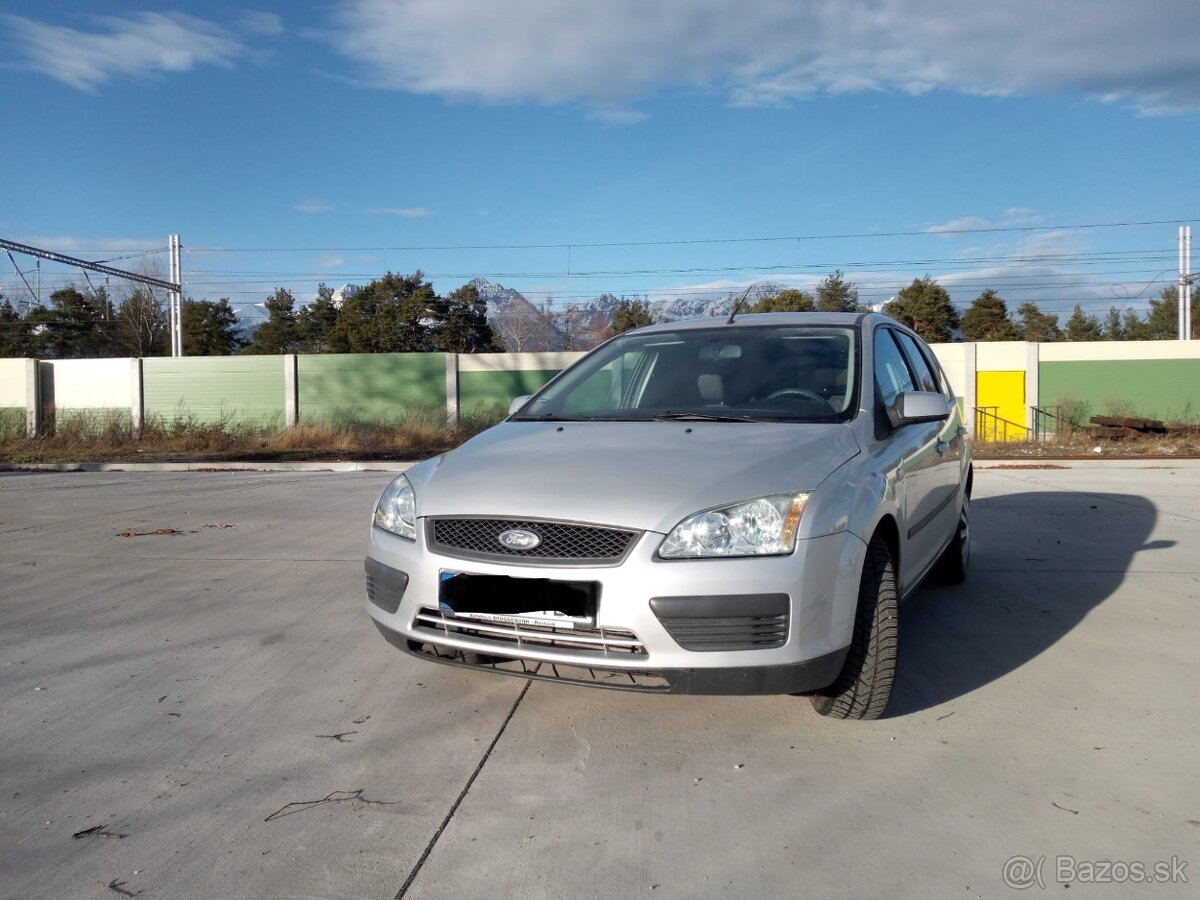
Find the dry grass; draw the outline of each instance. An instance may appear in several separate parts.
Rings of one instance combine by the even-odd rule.
[[[1037,458],[1171,457],[1180,458],[1200,456],[1200,433],[1181,435],[1150,434],[1118,440],[1099,438],[1085,430],[1078,430],[1040,441],[973,442],[972,449],[976,458],[984,459]]]
[[[31,440],[24,435],[24,425],[0,428],[0,461],[11,463],[104,461],[208,461],[338,459],[420,459],[452,448],[502,419],[503,410],[479,410],[462,416],[457,426],[447,426],[442,410],[415,408],[394,421],[318,423],[303,423],[291,428],[222,419],[204,422],[187,415],[168,420],[156,417],[148,418],[140,438],[133,437],[129,414],[114,413],[49,415],[44,435]]]
[[[10,421],[0,418],[0,462],[20,464],[46,462],[260,461],[421,459],[452,448],[501,420],[504,410],[486,409],[464,414],[457,426],[447,427],[441,409],[413,408],[397,420],[358,424],[341,415],[339,421],[303,423],[291,428],[234,421],[228,418],[206,423],[188,416],[149,419],[139,440],[132,435],[129,414],[113,413],[84,414],[76,413],[48,417],[52,428],[33,441],[24,436],[24,417]],[[973,442],[974,455],[981,459],[1085,458],[1135,456],[1187,457],[1200,455],[1200,432],[1187,435],[1148,435],[1114,441],[1098,438],[1084,429],[1067,429],[1059,436],[1041,441]]]

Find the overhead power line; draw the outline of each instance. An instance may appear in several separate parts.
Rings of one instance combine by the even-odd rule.
[[[938,226],[907,230],[743,237],[598,242],[571,242],[516,244],[398,245],[363,247],[252,247],[248,248],[190,247],[189,253],[338,252],[387,252],[398,251],[415,252],[503,250],[555,250],[601,248],[643,247],[785,242],[894,237],[933,236],[998,233],[1022,233],[1188,224],[1200,216],[1179,219],[1045,225],[1004,225],[955,228]]]

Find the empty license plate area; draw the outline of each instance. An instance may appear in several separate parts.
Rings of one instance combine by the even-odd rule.
[[[594,582],[576,582],[534,578],[469,574],[443,571],[441,575],[439,606],[458,615],[488,621],[542,624],[575,625],[592,625],[595,619],[598,585]]]

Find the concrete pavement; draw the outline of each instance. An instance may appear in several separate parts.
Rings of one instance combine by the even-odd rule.
[[[1199,676],[1200,486],[1188,468],[993,469],[989,462],[976,475],[974,569],[962,588],[924,588],[902,611],[901,671],[888,718],[875,723],[829,722],[796,697],[720,698],[633,695],[462,672],[405,658],[379,638],[363,611],[361,564],[370,505],[389,473],[0,473],[0,897],[412,897],[1007,897],[1003,865],[1015,855],[1046,856],[1041,879],[1053,891],[1062,863],[1182,861],[1191,883],[1135,888],[1144,897],[1192,897],[1200,874]],[[1134,889],[1074,881],[1071,896],[1130,896]]]

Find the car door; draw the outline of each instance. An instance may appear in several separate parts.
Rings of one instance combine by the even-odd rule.
[[[878,436],[888,446],[881,449],[892,468],[897,501],[904,519],[899,523],[901,546],[900,586],[905,590],[931,566],[941,548],[942,533],[937,524],[944,492],[944,471],[939,447],[943,422],[918,422],[895,427],[887,424]],[[874,339],[874,363],[877,399],[885,411],[894,405],[901,394],[919,389],[915,374],[898,341],[898,331],[886,326],[876,328]]]
[[[945,546],[955,534],[958,525],[959,511],[957,500],[962,477],[965,429],[962,429],[956,406],[952,407],[953,398],[945,393],[929,349],[910,334],[898,330],[894,333],[910,365],[918,390],[939,394],[945,398],[949,415],[941,425],[936,446],[938,456],[934,461],[937,471],[935,482],[936,500],[930,511],[932,518],[924,527],[931,529],[935,544]]]

